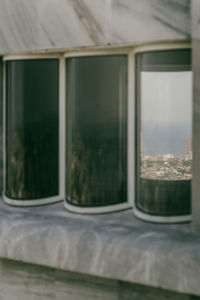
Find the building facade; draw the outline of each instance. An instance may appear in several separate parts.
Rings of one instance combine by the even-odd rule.
[[[0,12],[1,96],[1,157],[0,178],[4,201],[0,205],[0,239],[1,299],[8,299],[117,299],[183,299],[187,300],[200,299],[199,278],[200,274],[199,167],[200,130],[199,123],[199,75],[200,69],[199,40],[200,36],[199,23],[200,4],[198,0],[58,0],[19,1],[0,0],[1,8]],[[181,132],[179,128],[174,139],[172,133],[175,127],[162,131],[152,131],[144,126],[150,115],[150,109],[164,95],[164,100],[173,99],[167,108],[164,103],[152,111],[152,120],[158,120],[159,130],[168,112],[168,123],[174,124],[173,116],[186,133],[180,140]],[[145,102],[155,84],[158,95],[151,95],[152,103]],[[193,95],[189,104],[184,106],[184,97],[192,91]],[[58,202],[65,199],[66,210],[62,202],[51,205],[31,207],[35,205]],[[40,122],[34,137],[31,124]],[[178,97],[182,99],[181,107],[174,104]],[[159,145],[154,143],[153,134],[161,141]],[[132,209],[133,205],[137,209],[135,218]],[[180,71],[181,78],[172,77]],[[20,136],[15,130],[15,126],[21,130]],[[45,134],[45,130],[52,132],[49,137]],[[39,152],[40,162],[34,159]],[[191,119],[193,98],[193,126]],[[172,97],[173,90],[177,92],[177,97]],[[38,135],[43,136],[38,143]]]

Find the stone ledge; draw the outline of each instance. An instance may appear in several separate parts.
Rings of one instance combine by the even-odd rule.
[[[69,213],[64,208],[62,203],[54,205],[35,208],[16,208],[7,206],[1,202],[0,207],[0,257],[20,261],[91,275],[141,284],[148,286],[157,287],[184,293],[200,295],[199,275],[200,271],[200,237],[190,234],[190,224],[168,225],[158,225],[143,222],[136,219],[130,210],[118,213],[88,216]]]

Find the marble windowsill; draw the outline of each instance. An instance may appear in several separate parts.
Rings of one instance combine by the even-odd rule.
[[[0,257],[26,262],[53,267],[60,269],[130,282],[143,284],[148,286],[159,287],[184,293],[200,295],[199,277],[200,273],[200,236],[195,236],[190,233],[190,224],[168,225],[161,225],[146,223],[136,219],[130,210],[118,213],[88,216],[69,213],[64,208],[62,203],[54,205],[34,208],[20,208],[10,207],[1,202],[0,207]]]

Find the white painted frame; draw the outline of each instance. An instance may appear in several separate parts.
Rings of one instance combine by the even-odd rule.
[[[192,220],[192,218],[191,214],[189,215],[169,216],[161,216],[148,214],[143,212],[139,210],[135,204],[134,203],[133,209],[135,216],[142,220],[157,223],[178,223],[187,222]],[[191,49],[191,43],[187,42],[179,42],[175,43],[161,43],[151,44],[140,46],[134,48],[134,58],[136,54],[142,53],[146,53],[154,51],[165,50]],[[136,197],[134,197],[134,198],[136,202]],[[137,99],[134,100],[137,101]]]
[[[133,118],[134,112],[134,84],[129,84],[134,82],[134,66],[133,51],[133,47],[125,47],[121,48],[113,48],[79,51],[74,51],[65,53],[64,56],[65,59],[69,58],[73,58],[93,56],[106,56],[123,55],[127,55],[127,110],[128,114],[127,119],[127,131],[128,129],[127,138],[128,142],[127,153],[127,201],[123,203],[115,204],[111,204],[106,206],[92,207],[86,207],[76,206],[69,203],[65,197],[64,204],[65,208],[70,211],[77,213],[88,214],[93,214],[114,212],[124,210],[133,207],[134,183],[134,148],[134,122]],[[67,90],[67,83],[66,88]]]
[[[64,61],[62,55],[50,54],[44,54],[32,55],[26,54],[28,55],[12,55],[4,56],[3,59],[4,64],[3,65],[3,198],[2,196],[4,202],[10,205],[17,206],[35,206],[49,204],[59,202],[64,199],[65,192],[64,188],[65,188],[64,182],[65,168],[65,126],[62,124],[65,123],[65,78]],[[58,66],[59,70],[58,75],[58,100],[59,110],[58,108],[59,116],[59,127],[58,125],[59,135],[58,139],[59,141],[59,157],[58,159],[59,163],[58,167],[59,171],[59,185],[58,187],[59,191],[58,195],[53,196],[45,198],[29,199],[21,200],[8,198],[5,194],[4,190],[6,183],[6,150],[6,145],[5,141],[6,137],[5,133],[6,119],[6,70],[5,65],[6,61],[21,60],[32,60],[35,59],[58,59]]]
[[[165,50],[184,49],[191,48],[191,44],[188,42],[168,42],[166,43],[150,43],[138,46],[133,46],[96,48],[81,50],[77,50],[52,54],[50,53],[38,54],[8,55],[3,57],[3,61],[13,60],[36,59],[43,59],[54,58],[59,60],[59,195],[52,197],[40,199],[24,200],[9,199],[3,193],[3,199],[6,203],[17,206],[30,206],[48,204],[64,200],[64,206],[70,211],[78,213],[87,214],[107,213],[127,209],[133,207],[134,213],[138,218],[146,221],[162,223],[168,223],[185,222],[191,220],[191,215],[183,216],[174,216],[170,217],[156,216],[144,213],[138,210],[134,204],[135,202],[135,119],[135,114],[136,102],[137,100],[135,96],[135,57],[137,53],[148,52],[152,51]],[[127,150],[127,202],[119,204],[97,207],[82,207],[69,204],[65,198],[65,171],[66,167],[65,150],[66,146],[65,139],[66,118],[65,113],[66,91],[67,85],[65,78],[66,74],[66,59],[74,57],[94,56],[115,55],[127,55],[127,79],[127,131],[128,129],[127,137],[128,141]],[[4,187],[5,185],[5,161],[6,157],[5,140],[5,122],[6,124],[5,105],[6,94],[5,85],[5,64],[4,62],[3,83],[3,145],[4,152],[3,161],[3,175]]]

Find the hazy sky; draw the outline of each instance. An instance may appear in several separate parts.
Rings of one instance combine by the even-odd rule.
[[[145,125],[167,125],[169,124],[180,125],[182,124],[191,127],[192,107],[192,71],[183,71],[181,72],[141,72],[141,88],[142,118],[142,123]]]
[[[183,144],[185,139],[191,139],[192,135],[192,71],[182,71],[180,72],[141,72],[141,127],[143,143],[143,152],[146,154],[152,155],[164,153],[173,153],[177,155],[182,155],[183,151]]]

